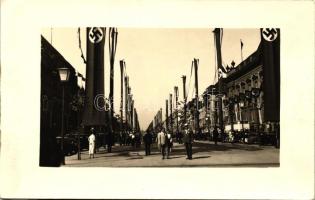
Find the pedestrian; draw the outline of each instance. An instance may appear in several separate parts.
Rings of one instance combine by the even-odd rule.
[[[139,148],[141,144],[141,139],[140,134],[141,133],[137,132],[135,134],[135,139],[136,147]]]
[[[236,140],[236,134],[234,130],[232,132],[231,130],[231,135],[232,135],[231,139],[231,143],[234,144]]]
[[[130,136],[131,145],[133,149],[134,151],[136,147],[135,145],[136,145],[135,137],[134,133],[131,133]]]
[[[113,133],[110,129],[109,131],[106,135],[107,152],[110,153],[111,153],[112,149],[113,141]]]
[[[216,145],[217,145],[218,137],[218,131],[216,126],[215,125],[213,132],[213,137],[215,144]]]
[[[166,141],[165,139],[166,143],[165,141],[166,145],[165,143],[166,149],[166,155],[168,160],[169,158],[169,157],[173,144],[172,137],[170,133],[167,133],[166,136]]]
[[[95,140],[94,129],[92,126],[91,131],[91,133],[89,137],[88,136],[89,148],[89,158],[91,159],[92,156],[94,159],[95,147]]]
[[[145,148],[145,155],[147,156],[151,154],[150,147],[151,149],[152,139],[152,135],[149,131],[144,135],[143,140],[144,138]]]
[[[245,132],[243,128],[241,131],[242,142],[245,143]]]
[[[179,136],[177,137],[179,137],[178,142],[180,144],[182,144],[182,132],[180,130],[178,133]]]
[[[164,129],[163,127],[159,133],[158,132],[157,138],[157,142],[159,147],[160,147],[162,155],[162,159],[165,159],[165,152],[166,148],[165,150],[166,146],[165,144],[166,142],[166,136],[164,130]]]
[[[159,139],[158,134],[160,133],[157,133],[155,139],[155,141],[157,144],[158,151],[161,152],[160,140]]]
[[[222,140],[221,138],[222,143],[225,143],[226,139],[226,136],[227,134],[224,130],[222,133]]]
[[[123,143],[123,136],[122,131],[120,131],[119,136],[119,143],[121,147]]]
[[[129,146],[131,143],[131,134],[128,132],[127,131],[125,138],[126,136],[126,144],[124,145]]]
[[[192,131],[188,126],[189,125],[185,124],[185,128],[184,132],[183,141],[185,144],[186,151],[187,157],[186,159],[192,160],[192,144],[193,140]]]

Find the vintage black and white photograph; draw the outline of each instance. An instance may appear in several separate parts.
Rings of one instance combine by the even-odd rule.
[[[241,29],[204,27],[206,28],[151,28],[89,27],[66,28],[50,27],[41,29],[40,138],[40,146],[39,165],[45,167],[279,167],[280,163],[280,74],[280,28],[263,28]]]
[[[0,77],[0,198],[9,199],[187,199],[314,199],[314,6],[312,1],[245,1],[241,0],[223,1],[170,0],[98,1],[4,0],[1,2]]]

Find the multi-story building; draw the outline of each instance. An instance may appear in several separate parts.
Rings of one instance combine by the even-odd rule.
[[[64,88],[64,125],[65,135],[74,131],[79,127],[78,97],[84,95],[84,90],[78,86],[76,72],[74,68],[44,37],[41,37],[41,105],[40,114],[41,118],[40,125],[40,166],[51,166],[58,165],[59,155],[56,153],[59,151],[56,138],[61,136],[61,131],[62,97],[62,85],[59,78],[58,69],[59,67],[68,68],[70,72],[69,79]]]
[[[204,106],[205,104],[204,112],[201,116],[202,126],[206,126],[212,131],[214,126],[220,127],[219,112],[219,99],[222,99],[222,105],[223,131],[227,133],[232,132],[238,132],[244,130],[248,132],[256,134],[260,132],[263,132],[279,139],[279,120],[277,117],[280,108],[278,106],[270,107],[272,103],[277,104],[279,103],[277,97],[279,90],[277,91],[278,85],[271,85],[268,83],[264,82],[264,76],[274,75],[277,80],[279,74],[268,74],[266,68],[270,68],[269,64],[278,58],[278,52],[272,52],[275,54],[270,57],[270,49],[268,49],[266,41],[262,41],[256,51],[238,65],[234,67],[229,68],[225,78],[221,78],[215,85],[210,85],[203,94]],[[268,109],[269,115],[266,115],[266,98],[269,102]],[[276,96],[270,96],[270,89],[272,90],[276,89],[274,95]],[[220,83],[222,90],[220,96],[218,93]],[[268,96],[267,97],[266,92],[269,92]]]
[[[262,71],[263,67],[261,56],[261,49],[259,48],[255,52],[237,66],[233,68],[227,73],[227,76],[224,80],[224,86],[225,94],[223,97],[223,119],[225,127],[225,131],[233,130],[238,131],[245,129],[258,130],[259,126],[263,124],[264,121],[263,116],[264,109],[263,102],[263,93],[262,89],[263,75]]]

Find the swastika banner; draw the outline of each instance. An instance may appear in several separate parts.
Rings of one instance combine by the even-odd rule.
[[[262,50],[263,68],[263,81],[264,103],[264,121],[271,121],[280,122],[280,29],[272,28],[262,28],[261,31]]]
[[[83,123],[87,126],[101,126],[105,125],[105,112],[104,79],[104,47],[105,41],[106,29],[102,27],[89,27],[86,31],[87,45],[87,49],[86,56],[87,54],[86,71],[86,100],[83,119]]]

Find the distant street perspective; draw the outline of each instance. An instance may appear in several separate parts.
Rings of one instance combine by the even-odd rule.
[[[280,160],[280,29],[274,28],[245,29],[201,28],[172,29],[150,28],[82,27],[77,28],[46,28],[42,30],[41,41],[41,83],[40,154],[39,165],[47,167],[279,167]]]

